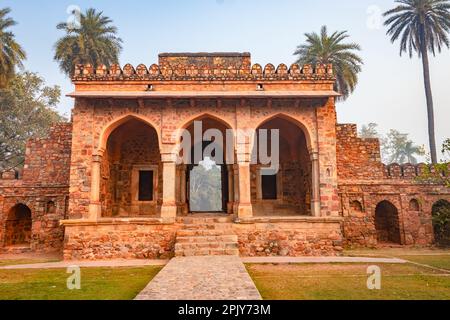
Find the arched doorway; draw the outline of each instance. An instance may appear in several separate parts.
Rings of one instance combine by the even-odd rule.
[[[446,200],[439,200],[433,205],[432,210],[433,226],[435,237],[436,243],[444,245],[450,245],[450,223],[448,222],[450,218],[450,202]]]
[[[21,204],[17,204],[9,211],[5,227],[5,246],[29,246],[31,242],[32,230],[32,215],[31,211],[27,205]]]
[[[162,201],[162,166],[158,135],[154,127],[139,119],[130,117],[111,132],[106,143],[106,150],[102,158],[101,173],[100,199],[102,206],[102,217],[118,217],[155,216],[159,214]]]
[[[391,202],[387,201],[382,201],[377,205],[375,213],[375,225],[377,233],[377,239],[379,243],[390,243],[401,244],[400,228],[399,221],[398,210]]]
[[[230,126],[224,122],[209,115],[204,115],[192,121],[183,128],[185,134],[182,138],[182,149],[180,153],[184,160],[183,164],[178,166],[178,179],[177,190],[178,200],[182,213],[186,214],[207,213],[232,213],[233,207],[232,203],[234,196],[232,187],[233,183],[234,144],[232,131]],[[184,139],[190,139],[189,143],[185,143]]]
[[[253,155],[258,157],[256,163],[251,166],[252,178],[252,194],[253,212],[255,216],[276,215],[280,216],[311,215],[312,187],[312,167],[311,156],[308,150],[308,139],[304,129],[291,119],[281,116],[276,116],[259,126],[256,131],[255,147],[258,149],[253,151]],[[272,143],[278,143],[272,140],[272,134],[273,130],[279,130],[279,157],[278,155],[279,169],[277,172],[273,172],[267,171],[267,166],[260,160],[260,152],[262,147],[267,146],[267,154],[273,158],[277,156],[272,148]],[[267,136],[267,143],[261,140],[261,130],[266,130]]]

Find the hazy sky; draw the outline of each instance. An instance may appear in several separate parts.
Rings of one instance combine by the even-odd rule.
[[[138,0],[117,1],[105,0],[51,0],[0,0],[0,7],[9,6],[12,10],[12,17],[20,24],[12,29],[28,54],[26,68],[39,73],[51,84],[60,84],[65,95],[73,89],[70,81],[59,70],[57,63],[53,61],[53,46],[58,37],[64,35],[56,29],[57,23],[66,21],[68,17],[67,8],[71,5],[77,5],[83,10],[89,7],[95,7],[113,19],[124,42],[120,60],[122,65],[129,62],[135,65],[142,63],[148,65],[157,62],[158,52],[251,51],[253,63],[285,63],[289,65],[295,61],[293,54],[297,45],[303,42],[305,32],[318,31],[324,23],[332,30],[348,30],[352,40],[360,44],[363,50],[360,54],[365,62],[357,90],[346,102],[338,104],[338,119],[340,123],[355,123],[359,125],[371,122],[378,123],[383,133],[393,128],[409,134],[416,143],[427,145],[427,126],[426,107],[421,62],[417,57],[399,56],[398,44],[391,44],[381,23],[380,13],[394,6],[393,0],[317,0],[313,1],[299,0]],[[436,132],[439,144],[446,138],[450,137],[450,51],[446,49],[431,61],[432,82],[436,113]],[[71,99],[63,98],[58,111],[68,115],[74,103]]]

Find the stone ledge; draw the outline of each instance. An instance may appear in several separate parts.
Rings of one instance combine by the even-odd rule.
[[[412,178],[411,179],[405,178],[384,178],[386,179],[369,180],[353,179],[347,180],[349,179],[338,179],[338,186],[352,186],[356,185],[367,186],[373,186],[373,185],[377,186],[381,185],[398,186],[413,186],[424,187],[422,186],[429,187],[443,187],[445,186],[437,183],[420,182],[416,181]]]
[[[311,217],[307,216],[299,217],[281,217],[270,216],[266,217],[260,217],[242,218],[234,223],[241,224],[245,224],[268,223],[283,223],[287,222],[294,223],[298,222],[317,223],[339,223],[343,222],[343,217]]]
[[[111,219],[107,218],[96,220],[81,219],[71,220],[63,220],[59,222],[63,226],[88,226],[111,225],[128,225],[132,224],[147,225],[170,225],[175,223],[175,220],[168,220],[160,218],[115,218]]]

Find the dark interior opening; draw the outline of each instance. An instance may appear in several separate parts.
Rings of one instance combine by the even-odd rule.
[[[276,200],[277,198],[277,176],[275,175],[262,175],[262,198],[265,200]]]
[[[140,171],[139,174],[139,201],[153,201],[153,171]]]

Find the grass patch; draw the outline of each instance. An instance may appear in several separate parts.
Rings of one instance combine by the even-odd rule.
[[[81,290],[68,290],[66,284],[67,278],[71,275],[66,273],[66,269],[12,270],[0,270],[0,300],[129,300],[134,299],[139,292],[143,290],[148,283],[163,268],[158,266],[149,266],[151,267],[128,268],[81,268]]]
[[[441,269],[450,270],[450,249],[441,249],[433,248],[435,249],[419,248],[384,248],[382,249],[364,249],[346,250],[344,253],[345,256],[362,257],[380,257],[391,258],[393,257],[406,260],[417,263],[427,265]]]
[[[247,265],[248,270],[263,298],[267,300],[416,300],[420,299],[427,300],[450,300],[450,277],[441,274],[436,271],[409,264],[380,264],[382,272],[382,290],[367,290],[367,284],[368,275],[366,274],[369,264],[336,264],[304,265]]]
[[[403,256],[399,256],[399,258],[403,259],[417,263],[423,264],[442,269],[449,270],[450,273],[450,255],[414,255],[408,256],[410,255],[405,255]]]

